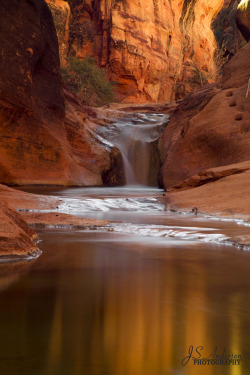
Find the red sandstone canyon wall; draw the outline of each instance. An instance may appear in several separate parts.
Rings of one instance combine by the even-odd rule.
[[[160,142],[163,165],[162,172],[164,188],[168,188],[179,184],[184,180],[198,174],[207,169],[243,162],[250,160],[250,94],[247,95],[250,70],[250,42],[239,50],[226,66],[222,78],[218,84],[209,85],[188,96],[180,102],[163,134]]]
[[[211,27],[212,21],[223,5],[224,0],[182,0],[174,2],[170,0],[107,0],[68,0],[71,10],[71,14],[68,22],[65,0],[47,0],[52,10],[59,35],[59,40],[61,47],[61,61],[65,56],[65,52],[82,57],[89,55],[96,56],[100,65],[107,70],[108,77],[117,83],[118,98],[128,102],[169,101],[180,98],[184,96],[206,82],[213,82],[216,77],[216,69],[213,58],[216,47],[216,43]],[[63,41],[62,34],[66,35]]]
[[[110,170],[111,160],[111,152],[95,135],[96,124],[94,111],[88,113],[75,97],[67,92],[63,93],[60,71],[58,45],[56,33],[51,13],[43,0],[14,0],[10,2],[6,0],[1,0],[0,5],[0,149],[0,182],[7,184],[50,184],[73,185],[103,185],[102,175]]]

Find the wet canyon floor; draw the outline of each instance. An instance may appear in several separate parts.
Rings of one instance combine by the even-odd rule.
[[[250,327],[250,252],[242,251],[227,243],[228,237],[249,232],[249,227],[234,222],[216,221],[202,217],[166,212],[157,199],[163,192],[153,188],[132,187],[128,188],[109,188],[33,189],[32,192],[57,196],[64,200],[58,211],[85,217],[103,219],[112,221],[107,227],[80,230],[69,228],[48,228],[39,231],[41,256],[35,261],[0,265],[0,374],[71,375],[120,375],[231,374],[244,375],[250,372],[250,347],[249,343]],[[239,365],[195,365],[192,357],[185,367],[182,361],[186,357],[191,346],[198,349],[202,357],[237,355],[242,359]]]

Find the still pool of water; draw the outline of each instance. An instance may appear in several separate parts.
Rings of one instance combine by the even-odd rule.
[[[250,276],[250,253],[217,242],[232,233],[246,233],[250,228],[240,226],[235,223],[209,221],[204,218],[167,214],[154,198],[159,192],[153,190],[131,189],[126,193],[121,189],[105,189],[101,195],[99,189],[75,189],[59,190],[55,189],[49,193],[65,199],[64,210],[91,217],[105,217],[114,221],[110,227],[97,230],[77,230],[47,229],[39,232],[42,255],[36,261],[0,265],[0,374],[69,375],[214,375],[246,375],[250,373]],[[182,366],[182,359],[187,356],[191,345],[195,348],[203,345],[202,357],[207,357],[217,349],[216,355],[241,355],[242,359],[240,366],[197,366],[190,360],[186,366]]]

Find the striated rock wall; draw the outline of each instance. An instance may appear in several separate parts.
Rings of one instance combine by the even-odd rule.
[[[24,220],[16,211],[9,207],[5,201],[0,198],[0,256],[14,256],[31,254],[35,253],[39,250],[33,240],[37,238],[37,236],[33,230],[29,228],[28,224]]]
[[[103,185],[102,176],[111,166],[110,150],[102,145],[95,135],[96,121],[96,113],[88,113],[72,94],[66,92],[66,100],[62,89],[57,38],[52,16],[44,0],[12,0],[1,0],[0,5],[0,140],[0,182],[7,184],[40,184],[83,185]]]
[[[69,53],[82,57],[89,55],[97,56],[100,66],[106,69],[110,79],[116,81],[118,97],[128,102],[168,101],[180,98],[206,82],[212,82],[216,76],[216,70],[213,59],[216,46],[215,39],[210,27],[213,19],[223,5],[224,0],[181,0],[177,3],[170,0],[67,0],[71,8],[71,14],[69,32]]]
[[[201,85],[207,80],[212,81],[217,76],[213,60],[214,51],[216,47],[213,34],[210,29],[211,20],[222,5],[222,1],[210,1],[208,6],[206,1],[182,1],[177,5],[171,1],[159,0],[140,2],[119,2],[113,5],[109,63],[113,77],[119,76],[120,89],[127,96],[127,100],[146,101],[171,101],[179,98]]]
[[[69,49],[69,25],[71,14],[70,8],[69,4],[65,1],[57,0],[46,0],[49,7],[53,16],[54,23],[56,28],[58,39],[60,55],[60,61],[62,67],[66,64],[66,59],[68,55]]]
[[[192,176],[197,174],[206,169],[218,167],[250,160],[250,98],[246,96],[249,78],[250,42],[238,51],[226,66],[219,85],[209,85],[202,90],[188,96],[181,101],[162,137],[160,143],[163,166],[162,170],[163,182],[165,188],[171,187]]]
[[[250,178],[250,161],[206,170],[191,178],[183,182],[172,189],[168,189],[163,200],[166,204],[168,209],[172,209],[184,211],[195,214],[205,213],[211,215],[215,215],[220,217],[225,216],[237,219],[241,218],[249,222],[250,208],[249,182]],[[248,235],[244,239],[236,241],[249,246],[250,244],[250,236]]]
[[[240,48],[246,44],[245,40],[238,28],[236,22],[236,16],[238,12],[237,10],[240,0],[225,0],[222,10],[218,14],[212,24],[212,28],[216,38],[219,47],[218,52],[218,61],[220,65],[224,65]]]
[[[236,15],[236,19],[237,25],[243,36],[246,40],[247,41],[249,41],[250,37],[250,0],[242,0],[239,5],[237,9]]]

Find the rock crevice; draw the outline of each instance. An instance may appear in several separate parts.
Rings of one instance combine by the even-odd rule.
[[[119,1],[112,0],[90,1],[75,1],[69,0],[71,10],[69,54],[81,57],[92,55],[98,59],[100,66],[106,69],[109,78],[117,83],[117,98],[129,102],[147,102],[168,101],[180,98],[207,82],[213,81],[216,76],[216,67],[213,59],[216,48],[216,43],[211,27],[212,20],[222,7],[224,0],[211,0],[208,7],[206,0],[181,0],[178,4],[168,0],[140,0],[133,1],[129,0]],[[57,0],[58,9],[60,9],[60,0]],[[61,56],[65,50],[61,48]],[[48,0],[49,4],[55,0]]]

